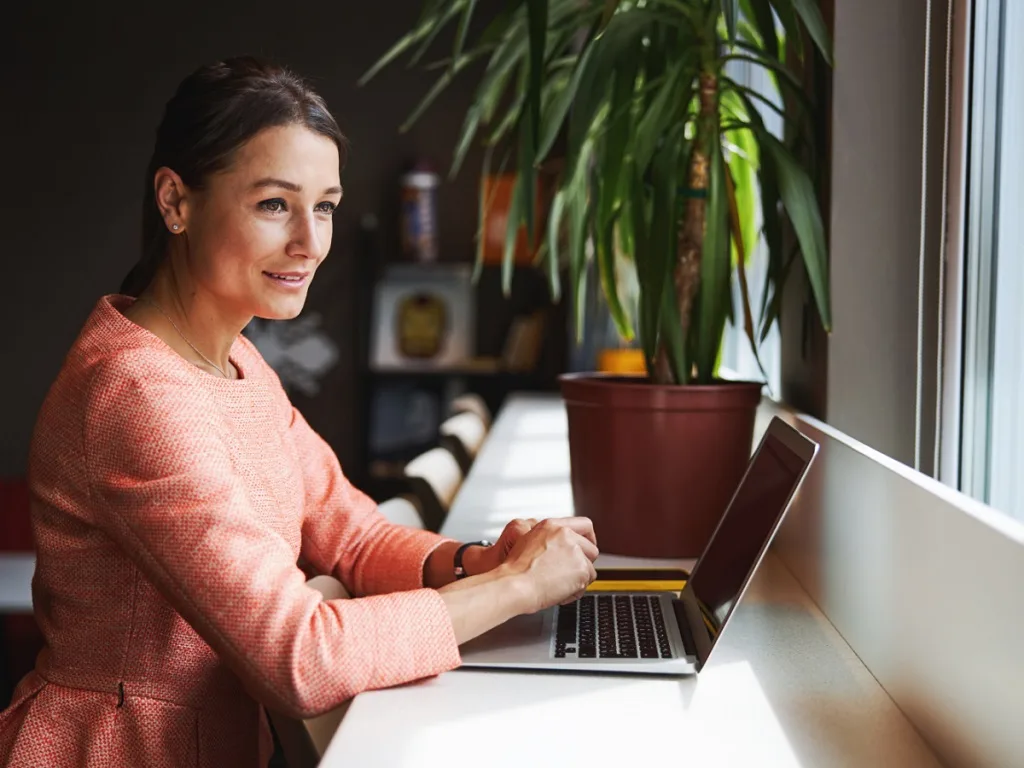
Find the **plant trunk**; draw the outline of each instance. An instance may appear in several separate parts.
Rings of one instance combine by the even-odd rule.
[[[673,277],[679,311],[683,343],[687,343],[695,295],[700,281],[701,259],[706,221],[707,196],[709,177],[709,158],[705,143],[717,139],[717,76],[703,72],[700,76],[700,113],[697,120],[697,131],[690,159],[687,177],[687,197],[678,232],[677,254]],[[659,346],[653,381],[658,384],[673,384],[674,378],[665,345],[663,341]],[[690,373],[689,368],[686,372],[687,379],[676,383],[686,384]],[[688,360],[688,369],[692,362]]]

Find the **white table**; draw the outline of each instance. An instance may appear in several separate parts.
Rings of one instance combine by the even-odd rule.
[[[561,766],[883,766],[936,766],[940,764],[910,724],[776,556],[768,554],[705,669],[697,677],[668,679],[600,675],[469,671],[457,670],[425,681],[356,697],[323,758],[321,766]],[[502,411],[447,519],[443,533],[466,540],[495,536],[510,518],[572,515],[565,413],[559,398],[516,395]],[[602,565],[636,561],[602,555]]]

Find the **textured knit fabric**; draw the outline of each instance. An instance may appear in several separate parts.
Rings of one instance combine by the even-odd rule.
[[[0,714],[0,764],[24,766],[263,766],[273,748],[262,704],[299,718],[317,715],[362,691],[430,676],[458,666],[460,659],[450,618],[437,591],[421,588],[425,558],[444,540],[435,534],[392,525],[346,480],[333,452],[291,405],[276,376],[244,336],[234,342],[230,355],[243,377],[229,381],[201,371],[121,313],[133,299],[115,295],[102,298],[86,322],[40,412],[31,448],[29,474],[38,561],[33,583],[34,611],[47,642],[34,670],[19,683],[10,707]],[[318,571],[337,577],[358,599],[326,600],[308,586],[297,562],[301,555]]]

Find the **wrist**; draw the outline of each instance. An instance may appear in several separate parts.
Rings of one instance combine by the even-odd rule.
[[[475,576],[483,574],[491,570],[495,567],[496,563],[491,562],[493,558],[494,546],[486,546],[474,545],[469,547],[463,552],[462,563],[467,576]]]
[[[529,574],[504,562],[493,569],[493,575],[502,582],[503,590],[510,598],[516,615],[533,613],[538,610],[536,592]]]

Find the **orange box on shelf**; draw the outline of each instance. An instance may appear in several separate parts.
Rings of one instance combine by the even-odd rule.
[[[500,265],[503,259],[506,237],[507,223],[512,194],[515,185],[516,175],[510,173],[484,177],[482,190],[484,214],[483,233],[483,263],[490,265]],[[514,264],[521,266],[529,266],[534,262],[545,232],[549,204],[548,186],[543,175],[538,174],[535,191],[534,224],[535,234],[533,248],[529,247],[525,225],[520,225],[514,253]]]

